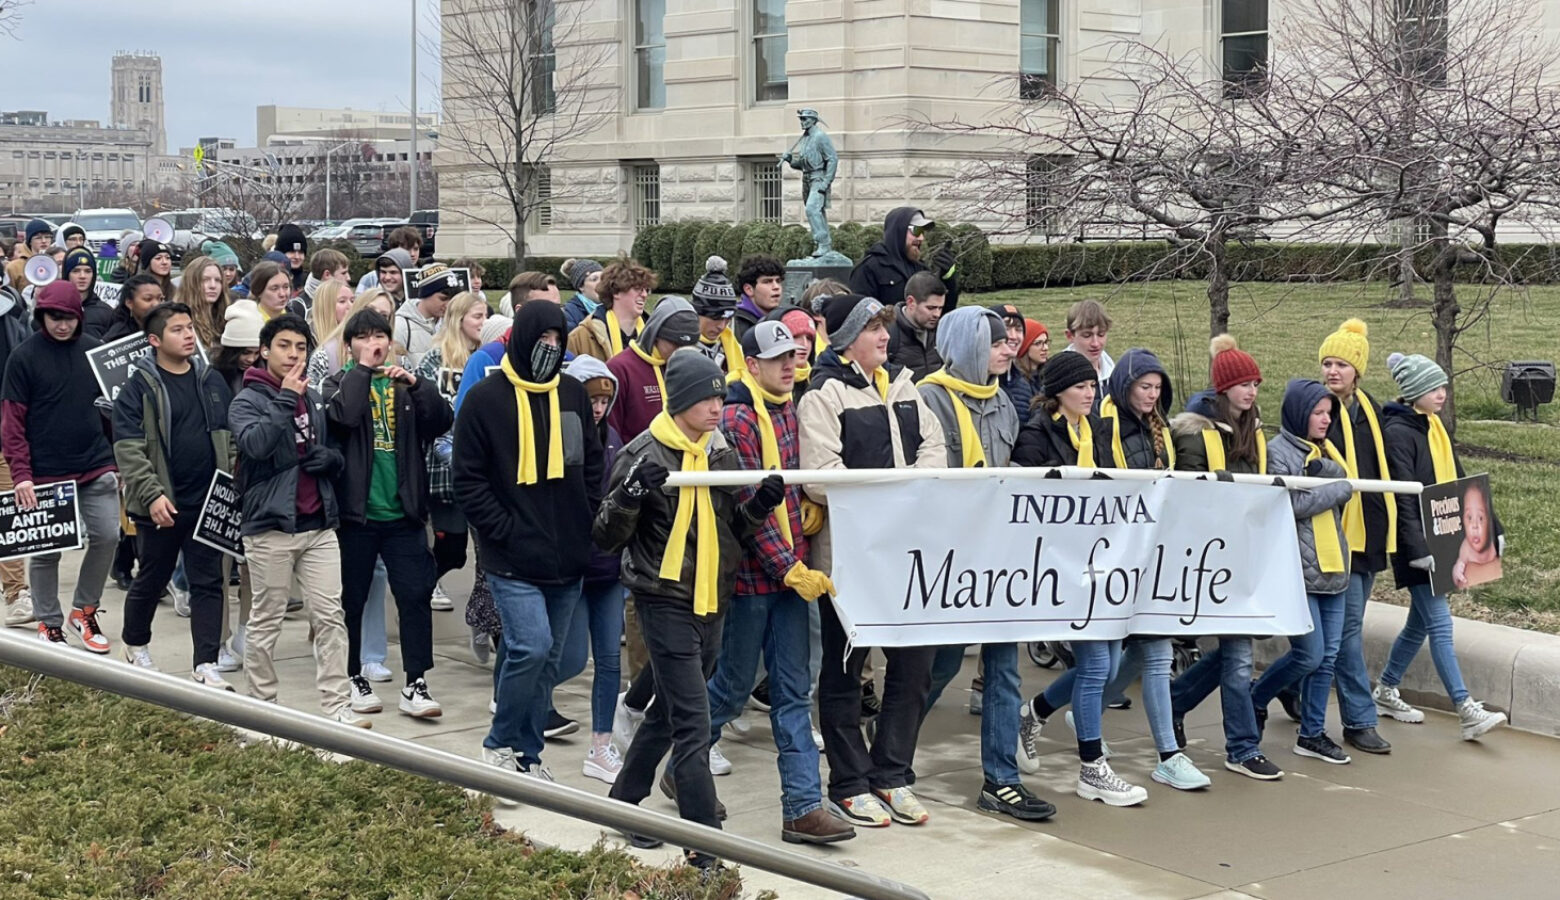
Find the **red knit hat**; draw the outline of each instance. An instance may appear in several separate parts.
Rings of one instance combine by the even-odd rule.
[[[1258,365],[1251,356],[1238,348],[1235,338],[1227,334],[1222,334],[1212,339],[1210,347],[1212,357],[1211,368],[1211,377],[1212,385],[1216,392],[1222,393],[1239,384],[1254,381],[1260,383],[1262,378]]]
[[[1041,335],[1048,335],[1048,329],[1041,323],[1032,319],[1024,319],[1024,335],[1019,350],[1019,356],[1026,354]]]

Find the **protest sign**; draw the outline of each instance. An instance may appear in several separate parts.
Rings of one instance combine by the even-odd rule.
[[[35,486],[36,509],[24,511],[19,508],[14,490],[0,493],[0,559],[12,559],[81,548],[83,536],[78,517],[76,482],[72,481]]]
[[[98,279],[93,288],[96,297],[111,306],[119,306],[123,285]]]
[[[1450,482],[1425,486],[1419,500],[1425,541],[1435,565],[1430,574],[1432,591],[1441,597],[1456,589],[1464,589],[1499,579],[1503,573],[1487,474],[1478,474]]]
[[[152,354],[153,350],[145,333],[136,333],[100,346],[86,352],[88,363],[104,397],[112,401],[116,399],[118,393],[129,380],[132,366],[136,359]],[[204,349],[197,340],[197,354],[203,362],[207,360]]]
[[[406,297],[416,299],[421,285],[423,273],[427,267],[421,268],[402,268],[404,292]],[[449,281],[449,294],[452,298],[456,293],[469,290],[471,282],[469,269],[463,267],[447,270],[453,274]]]
[[[1289,635],[1310,632],[1312,625],[1300,567],[1295,522],[1287,491],[1279,487],[1170,480],[1044,481],[996,477],[974,481],[918,481],[911,490],[902,483],[830,485],[829,511],[837,610],[853,645],[876,646],[1122,638],[1130,634],[1183,635]]]
[[[242,523],[241,496],[232,475],[218,470],[214,474],[205,497],[193,536],[195,540],[220,551],[242,563],[245,559],[242,541]]]

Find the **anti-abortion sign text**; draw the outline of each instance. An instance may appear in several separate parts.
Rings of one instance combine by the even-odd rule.
[[[1443,597],[1454,589],[1464,589],[1499,579],[1503,573],[1487,474],[1478,474],[1442,484],[1426,484],[1419,500],[1426,545],[1435,564],[1430,574],[1432,591]]]
[[[145,333],[139,332],[89,350],[86,354],[89,366],[99,386],[102,395],[112,401],[116,399],[119,392],[129,380],[133,364],[138,358],[152,354],[153,350]],[[197,354],[204,361],[206,357],[204,349],[197,341]]]
[[[241,494],[232,475],[218,470],[214,474],[197,521],[193,537],[197,541],[225,553],[239,561],[243,561]]]
[[[23,511],[18,505],[14,490],[0,493],[0,559],[12,559],[81,548],[83,537],[78,519],[77,486],[73,480],[34,487],[37,503],[35,509]]]

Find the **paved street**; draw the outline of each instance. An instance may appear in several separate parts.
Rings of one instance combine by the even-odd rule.
[[[1455,716],[1433,712],[1420,727],[1384,722],[1382,732],[1396,747],[1391,757],[1356,755],[1353,765],[1334,766],[1290,754],[1291,725],[1275,705],[1264,749],[1289,774],[1279,783],[1260,783],[1223,771],[1217,700],[1206,703],[1187,722],[1191,756],[1214,780],[1210,790],[1183,794],[1148,780],[1156,756],[1141,708],[1107,712],[1105,732],[1118,773],[1149,788],[1150,799],[1140,808],[1116,809],[1080,800],[1071,792],[1078,766],[1072,734],[1058,717],[1044,733],[1042,771],[1026,781],[1060,810],[1051,822],[1028,826],[975,811],[980,782],[977,722],[965,710],[973,657],[927,721],[917,757],[918,793],[932,814],[926,826],[859,830],[855,840],[805,852],[911,883],[937,898],[1017,897],[1302,898],[1345,895],[1390,898],[1553,897],[1560,874],[1560,741],[1507,729],[1477,744],[1459,741]],[[418,722],[394,712],[395,685],[379,686],[387,711],[373,717],[375,730],[476,757],[487,726],[491,673],[470,660],[460,611],[435,613],[437,665],[428,682],[446,711],[440,720]],[[735,833],[779,844],[779,787],[767,717],[749,710],[750,733],[722,740],[736,771],[715,781],[732,817],[724,824]],[[317,714],[306,621],[297,614],[287,621],[280,646],[281,703]],[[498,810],[499,822],[549,844],[585,849],[601,837],[601,828],[521,807]],[[187,624],[166,604],[159,608],[152,654],[163,671],[187,674],[190,651]],[[589,736],[583,731],[549,746],[545,761],[561,782],[602,796],[607,788],[579,771]],[[589,726],[589,672],[557,692],[559,710]],[[784,898],[828,896],[827,892],[758,872],[747,873],[749,887],[777,889]],[[118,653],[123,594],[109,586],[103,620]],[[1021,661],[1026,693],[1041,688],[1054,674]],[[444,582],[452,596],[465,597],[470,576],[457,572]],[[655,794],[646,806],[675,815],[674,804]],[[677,850],[639,854],[653,861],[671,861]]]

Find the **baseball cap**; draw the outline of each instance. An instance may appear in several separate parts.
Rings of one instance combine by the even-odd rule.
[[[928,228],[935,227],[935,221],[927,218],[921,211],[916,211],[908,224],[911,227]]]
[[[741,346],[745,357],[768,360],[778,358],[797,351],[797,343],[790,330],[781,321],[761,321],[750,328],[741,339]]]

